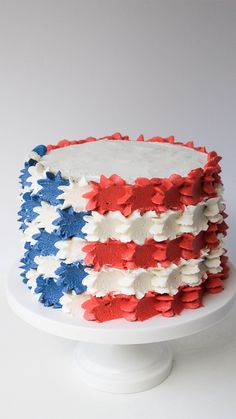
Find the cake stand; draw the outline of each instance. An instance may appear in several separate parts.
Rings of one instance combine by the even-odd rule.
[[[185,310],[181,315],[170,318],[165,318],[160,316],[154,317],[144,322],[129,322],[123,319],[100,323],[85,321],[82,316],[72,317],[59,310],[45,307],[37,301],[20,279],[18,269],[14,268],[7,282],[7,294],[9,303],[16,314],[31,325],[44,331],[61,337],[78,341],[73,357],[76,362],[80,378],[88,384],[100,390],[113,393],[130,393],[143,391],[159,384],[169,376],[173,363],[173,355],[167,341],[193,334],[209,327],[222,319],[230,310],[235,302],[236,290],[236,278],[235,271],[231,270],[231,275],[225,282],[225,288],[223,292],[215,295],[206,295],[203,301],[205,306],[196,310]]]

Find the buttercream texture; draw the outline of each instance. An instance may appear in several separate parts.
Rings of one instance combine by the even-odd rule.
[[[222,241],[227,231],[225,208],[222,195],[223,189],[220,174],[219,156],[214,152],[207,153],[204,147],[194,147],[192,142],[183,144],[170,137],[166,139],[155,137],[145,141],[141,135],[137,142],[129,141],[128,137],[118,133],[97,140],[91,137],[84,140],[62,140],[57,145],[37,146],[31,153],[21,172],[21,207],[19,213],[20,227],[23,233],[24,254],[21,260],[23,281],[45,306],[60,308],[66,313],[101,322],[119,318],[142,321],[156,315],[171,316],[179,314],[185,309],[200,308],[205,293],[216,293],[223,290],[223,282],[228,273],[227,259]]]

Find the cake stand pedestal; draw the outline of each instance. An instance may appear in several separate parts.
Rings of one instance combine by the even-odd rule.
[[[74,356],[81,380],[100,390],[113,393],[130,393],[143,391],[159,384],[169,376],[173,363],[173,355],[167,341],[196,333],[211,326],[222,319],[230,310],[235,302],[236,290],[236,275],[232,269],[230,277],[225,281],[225,288],[223,292],[215,295],[206,295],[203,301],[205,306],[196,310],[186,310],[180,315],[172,318],[154,317],[144,322],[131,322],[121,319],[103,323],[85,321],[81,314],[73,318],[59,310],[45,307],[37,301],[20,279],[18,270],[14,268],[7,282],[7,292],[9,304],[18,316],[33,326],[52,334],[77,341]]]

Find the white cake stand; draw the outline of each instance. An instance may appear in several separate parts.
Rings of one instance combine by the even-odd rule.
[[[143,391],[159,384],[166,379],[172,369],[173,359],[172,353],[166,341],[193,334],[209,327],[217,322],[227,315],[234,303],[236,294],[236,277],[235,272],[231,271],[231,276],[225,281],[225,288],[223,292],[215,295],[206,295],[204,299],[205,306],[196,310],[186,310],[181,315],[172,318],[154,317],[144,322],[131,322],[121,319],[103,323],[85,321],[81,315],[73,318],[59,310],[48,308],[37,302],[34,297],[20,279],[18,270],[14,269],[7,282],[7,292],[9,304],[18,316],[30,324],[46,332],[62,337],[79,341],[76,346],[75,357],[81,380],[100,390],[113,393],[130,393]]]

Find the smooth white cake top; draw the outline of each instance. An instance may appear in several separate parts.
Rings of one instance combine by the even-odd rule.
[[[113,174],[117,174],[127,181],[132,183],[137,177],[154,178],[152,177],[165,178],[175,173],[180,175],[185,176],[192,170],[200,167],[204,167],[207,161],[207,154],[196,151],[190,148],[166,143],[113,140],[100,140],[102,141],[90,142],[66,147],[53,150],[44,156],[40,161],[46,168],[54,173],[60,171],[62,176],[77,179],[83,176],[90,180],[98,181],[101,175],[109,176]]]

